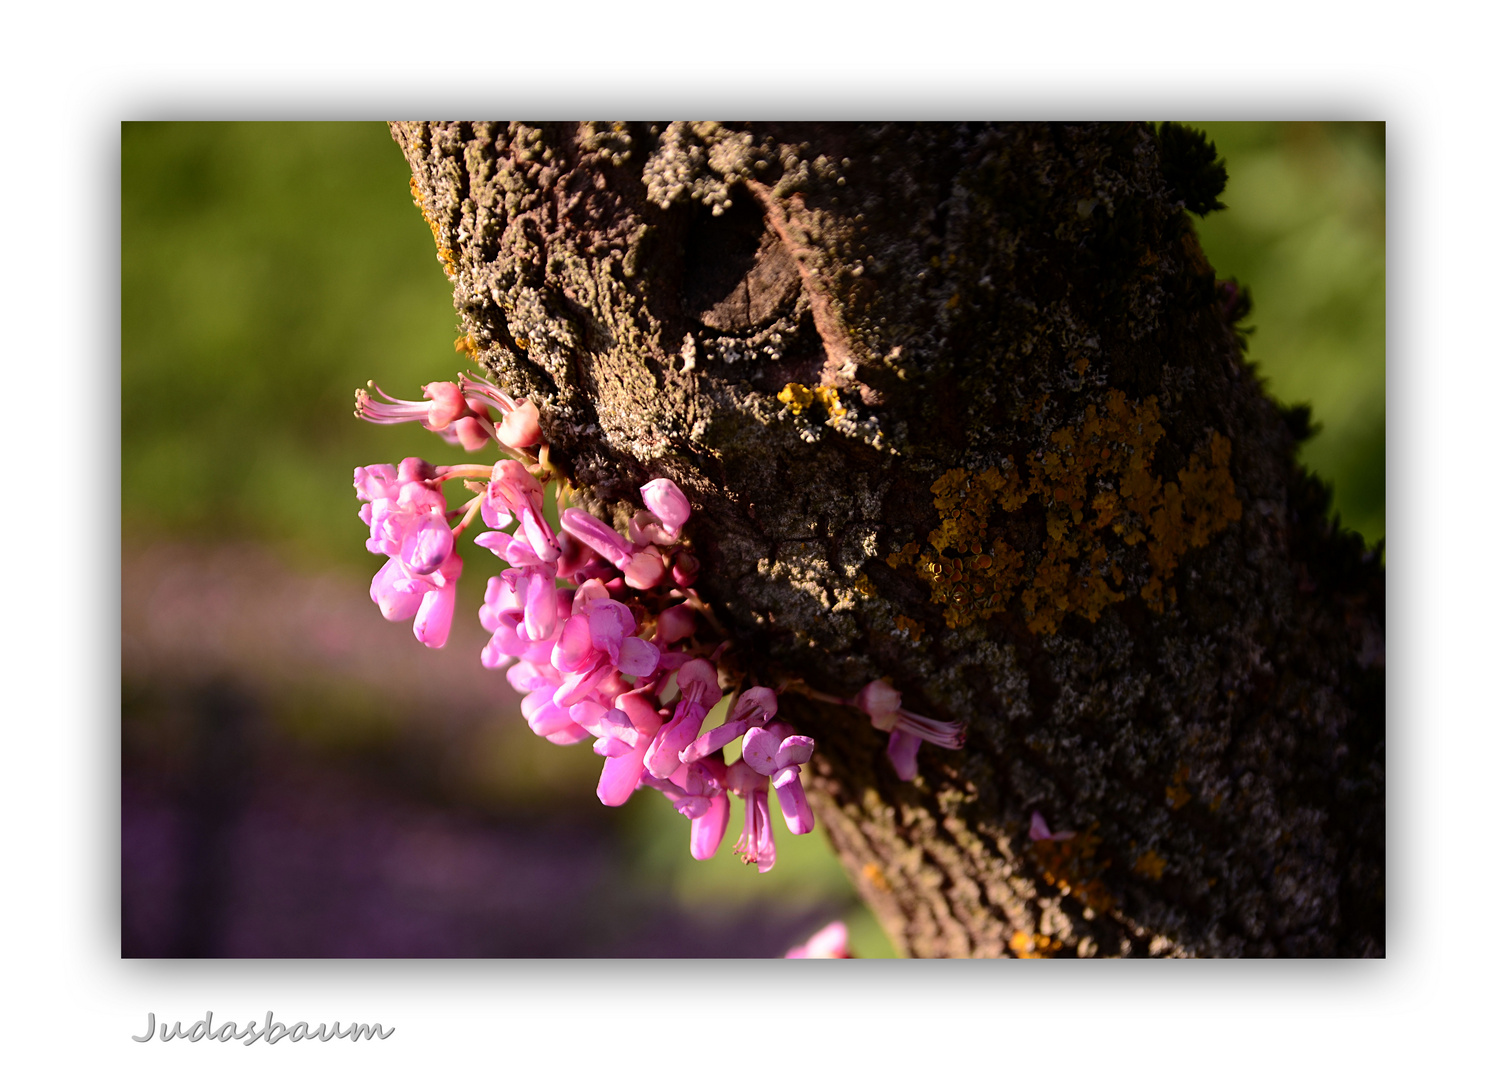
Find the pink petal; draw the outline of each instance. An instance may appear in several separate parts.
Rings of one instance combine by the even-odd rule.
[[[562,511],[560,517],[562,528],[619,568],[627,562],[632,553],[629,544],[611,528],[584,511],[571,507]]]
[[[523,623],[526,636],[532,641],[542,641],[553,636],[558,625],[558,601],[553,575],[548,573],[536,573],[528,575],[526,583],[525,617]]]
[[[650,547],[632,555],[626,565],[618,567],[623,570],[625,582],[632,588],[645,591],[653,589],[660,584],[664,576],[664,565],[662,557],[657,548]]]
[[[700,761],[744,734],[750,726],[747,720],[728,722],[700,735],[680,755],[682,761],[688,763]]]
[[[551,668],[525,658],[508,670],[507,677],[510,684],[519,693],[526,694],[543,687],[553,688],[557,685],[558,675]]]
[[[602,736],[597,738],[593,745],[593,752],[600,756],[611,758],[621,757],[631,752],[632,744],[611,736]]]
[[[604,763],[597,790],[598,799],[606,806],[619,806],[624,804],[636,789],[644,773],[642,754],[631,751],[618,757],[609,757]],[[642,736],[641,741],[646,749],[649,741],[648,736]]]
[[[776,715],[778,704],[777,693],[769,687],[755,686],[744,692],[736,701],[729,715],[729,720],[748,719],[752,726],[761,726]]]
[[[428,648],[440,648],[446,644],[453,619],[456,597],[456,585],[453,581],[426,594],[420,604],[413,626],[415,637]]]
[[[671,644],[693,635],[696,627],[696,613],[688,602],[668,608],[659,614],[657,624],[656,641],[665,644]]]
[[[613,600],[592,600],[584,606],[582,614],[586,616],[592,643],[597,649],[610,653],[615,651],[625,635],[631,635],[635,628],[633,617],[625,605]]]
[[[784,956],[788,959],[834,959],[851,958],[848,948],[848,935],[846,925],[839,920],[829,924],[818,931],[806,942],[788,951]]]
[[[640,546],[657,545],[669,547],[674,544],[676,537],[663,527],[649,511],[638,511],[631,520],[629,527],[629,538],[633,544]]]
[[[655,703],[651,689],[646,688],[619,695],[614,701],[615,706],[626,714],[636,730],[652,738],[657,732],[664,722]]]
[[[778,771],[771,780],[776,791],[785,821],[792,834],[801,835],[808,833],[814,828],[814,815],[807,802],[797,766],[789,766]]]
[[[678,587],[689,588],[695,585],[699,576],[700,564],[699,560],[685,552],[681,552],[675,556],[672,568],[672,577]]]
[[[887,750],[887,754],[899,778],[904,781],[913,780],[917,774],[917,756],[922,740],[916,736],[900,730],[895,730],[891,734]]]
[[[394,557],[389,559],[373,578],[369,594],[387,621],[400,621],[410,619],[418,612],[426,588],[420,583],[414,582],[405,575],[398,560]]]
[[[765,776],[772,774],[778,766],[776,760],[780,745],[779,738],[764,726],[748,731],[744,736],[742,750],[742,759],[755,771]]]
[[[694,706],[686,709],[686,703],[682,702],[674,719],[657,733],[644,760],[644,764],[651,775],[657,778],[666,778],[684,766],[679,755],[697,735],[707,710]]]
[[[535,507],[531,506],[523,506],[516,511],[520,521],[520,529],[538,559],[543,562],[553,565],[561,556],[561,551],[555,542],[553,532]]]
[[[677,673],[677,683],[683,696],[692,700],[706,703],[708,707],[720,699],[720,690],[718,686],[716,670],[711,663],[703,659],[698,658],[686,662]]]
[[[456,438],[467,452],[474,452],[489,444],[492,439],[486,427],[475,417],[467,416],[461,418],[455,422],[453,429]]]
[[[882,680],[874,680],[862,688],[854,700],[854,704],[870,716],[873,726],[885,731],[893,730],[897,721],[896,714],[900,708],[901,694]]]
[[[726,832],[730,816],[730,801],[725,793],[720,792],[711,799],[711,805],[705,813],[691,822],[690,852],[696,860],[706,860],[715,855]]]
[[[580,701],[592,693],[605,676],[611,674],[610,663],[604,660],[595,667],[589,667],[580,672],[567,675],[555,693],[554,699],[557,704],[567,707]]]
[[[668,479],[662,478],[650,481],[640,489],[644,504],[670,531],[673,536],[678,536],[681,527],[689,518],[691,511],[689,501],[677,485]]]
[[[629,637],[622,642],[617,667],[623,674],[638,677],[650,675],[657,667],[660,654],[659,649],[651,643],[635,637]]]
[[[814,748],[814,739],[806,736],[792,735],[782,741],[775,756],[776,765],[782,767],[803,764],[811,759]]]
[[[604,655],[594,646],[588,620],[580,614],[570,617],[565,623],[558,640],[553,647],[551,662],[559,671],[568,673],[587,670],[601,663]]]
[[[548,687],[531,692],[525,696],[521,705],[521,710],[530,728],[537,734],[543,736],[568,728],[578,728],[567,709],[558,705],[552,699]],[[583,729],[582,738],[586,734]]]
[[[439,431],[460,419],[467,411],[467,406],[460,387],[456,383],[444,382],[431,382],[423,387],[424,397],[430,400],[425,425],[430,431]]]
[[[767,873],[774,867],[776,860],[776,851],[766,789],[754,792],[752,800],[755,814],[755,826],[754,833],[755,851],[750,853],[757,864],[759,874]]]
[[[520,450],[539,444],[543,439],[537,407],[530,401],[525,401],[503,417],[498,427],[498,436],[503,443],[511,448]]]

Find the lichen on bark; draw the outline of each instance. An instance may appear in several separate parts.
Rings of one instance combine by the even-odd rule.
[[[855,885],[911,955],[1378,955],[1384,950],[1384,594],[1379,558],[1330,521],[1323,487],[1293,464],[1298,422],[1265,397],[1220,303],[1184,207],[1213,208],[1208,161],[1188,168],[1189,140],[1139,124],[530,124],[393,124],[456,297],[464,349],[510,392],[534,398],[555,460],[597,513],[621,517],[638,484],[667,475],[690,495],[703,592],[734,639],[737,662],[761,683],[790,677],[845,697],[873,678],[890,677],[913,711],[968,724],[964,750],[924,749],[917,781],[899,782],[861,713],[783,694],[781,714],[817,740],[812,799]],[[1030,842],[1033,810],[1074,839]]]

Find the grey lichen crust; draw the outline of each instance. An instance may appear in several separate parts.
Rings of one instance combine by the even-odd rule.
[[[640,483],[667,475],[690,495],[702,590],[736,641],[736,660],[761,682],[798,677],[821,691],[848,696],[873,677],[890,677],[912,710],[969,726],[965,750],[923,749],[918,780],[898,782],[863,714],[783,694],[781,713],[817,740],[813,802],[853,879],[902,948],[915,955],[1378,955],[1384,950],[1383,597],[1379,560],[1329,523],[1322,491],[1293,466],[1296,425],[1261,394],[1162,166],[1157,132],[1145,125],[393,124],[454,290],[468,351],[509,391],[537,401],[552,454],[598,513],[622,519]],[[1141,476],[1169,504],[1201,483],[1223,492],[1224,517],[1194,522],[1177,561],[1123,535],[1046,600],[1041,568],[1061,539],[1069,482],[991,517],[989,528],[1027,555],[1022,581],[1037,573],[1035,608],[1009,595],[980,618],[957,614],[899,554],[910,543],[925,552],[945,503],[934,487],[945,474],[1026,476],[1118,403],[1137,408],[1149,465],[1116,486],[1073,465],[1107,499]],[[1026,836],[1033,810],[1076,839],[1038,844]]]

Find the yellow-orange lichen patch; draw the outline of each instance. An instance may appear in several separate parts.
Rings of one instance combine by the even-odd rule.
[[[1167,864],[1166,860],[1157,854],[1154,850],[1148,849],[1139,856],[1132,869],[1136,873],[1156,881],[1160,880]]]
[[[878,864],[870,862],[863,865],[861,873],[865,880],[879,891],[888,893],[893,890]]]
[[[456,338],[454,344],[455,351],[464,355],[473,362],[480,363],[476,342],[471,333],[467,332]]]
[[[1097,835],[1098,823],[1094,822],[1085,830],[1063,840],[1039,840],[1032,843],[1029,850],[1046,884],[1054,887],[1065,886],[1070,894],[1086,907],[1098,912],[1108,911],[1113,905],[1112,897],[1098,876],[1101,870],[1109,865],[1109,860],[1099,860],[1095,857],[1103,839]]]
[[[1165,792],[1171,808],[1175,811],[1180,809],[1190,801],[1192,796],[1185,784],[1190,774],[1189,768],[1185,765],[1177,770],[1174,776],[1173,784],[1166,787]]]
[[[959,627],[1006,609],[1017,592],[1030,629],[1037,634],[1054,633],[1068,613],[1095,621],[1108,605],[1123,600],[1130,548],[1146,544],[1141,597],[1158,613],[1176,598],[1168,580],[1186,551],[1203,546],[1242,514],[1229,471],[1231,441],[1215,431],[1173,480],[1163,482],[1151,469],[1156,446],[1164,434],[1155,396],[1136,404],[1116,389],[1108,394],[1102,410],[1090,403],[1080,424],[1058,428],[1021,473],[1013,459],[976,473],[957,468],[946,471],[931,487],[940,523],[929,535],[930,552],[911,542],[887,558],[891,567],[909,566],[929,585],[949,627]],[[997,524],[1035,498],[1045,516],[1045,537],[1039,549],[1023,552],[1010,546]]]
[[[915,620],[903,615],[897,615],[894,620],[897,630],[907,635],[912,642],[920,642],[923,629],[920,623]]]
[[[430,228],[437,247],[437,257],[442,264],[448,277],[454,279],[458,272],[455,260],[455,253],[444,241],[441,228],[437,222],[431,215],[425,204],[416,178],[410,177],[410,189],[414,203],[421,211],[422,216]]]
[[[1024,556],[998,535],[987,539],[988,549],[979,540],[986,535],[990,515],[996,506],[1008,512],[1020,508],[1026,497],[1013,470],[1008,476],[993,468],[976,475],[961,469],[950,470],[933,484],[934,504],[941,514],[941,524],[928,536],[930,550],[924,551],[913,542],[888,558],[889,566],[912,565],[919,576],[931,585],[933,601],[944,606],[944,618],[949,627],[957,627],[1005,609],[1017,586]]]
[[[798,383],[789,383],[776,395],[777,399],[788,407],[793,415],[799,415],[802,411],[811,407],[814,402],[819,402],[833,419],[846,415],[847,410],[841,405],[839,394],[835,388],[825,386],[807,387]]]
[[[788,407],[793,415],[797,415],[812,404],[814,397],[810,389],[801,384],[795,383],[788,383],[777,395],[777,399]]]
[[[1012,934],[1008,946],[1017,958],[1026,959],[1046,958],[1060,950],[1063,943],[1048,935],[1040,934],[1032,934],[1025,931],[1017,931]]]

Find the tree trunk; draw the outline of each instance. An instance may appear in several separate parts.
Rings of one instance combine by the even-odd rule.
[[[784,693],[780,715],[817,740],[811,800],[854,882],[902,950],[916,956],[1381,955],[1384,950],[1384,590],[1379,555],[1331,521],[1325,487],[1293,464],[1307,412],[1277,408],[1243,358],[1237,293],[1213,279],[1186,216],[1213,208],[1224,175],[1206,144],[1183,129],[1132,124],[644,124],[394,123],[455,294],[466,350],[509,390],[537,401],[553,459],[601,514],[620,521],[639,484],[668,475],[690,495],[702,591],[735,642],[737,662],[762,684],[795,678],[840,697],[887,676],[913,712],[968,725],[964,750],[923,747],[916,781],[897,780],[864,713]],[[1031,840],[1033,811],[1070,838]]]

